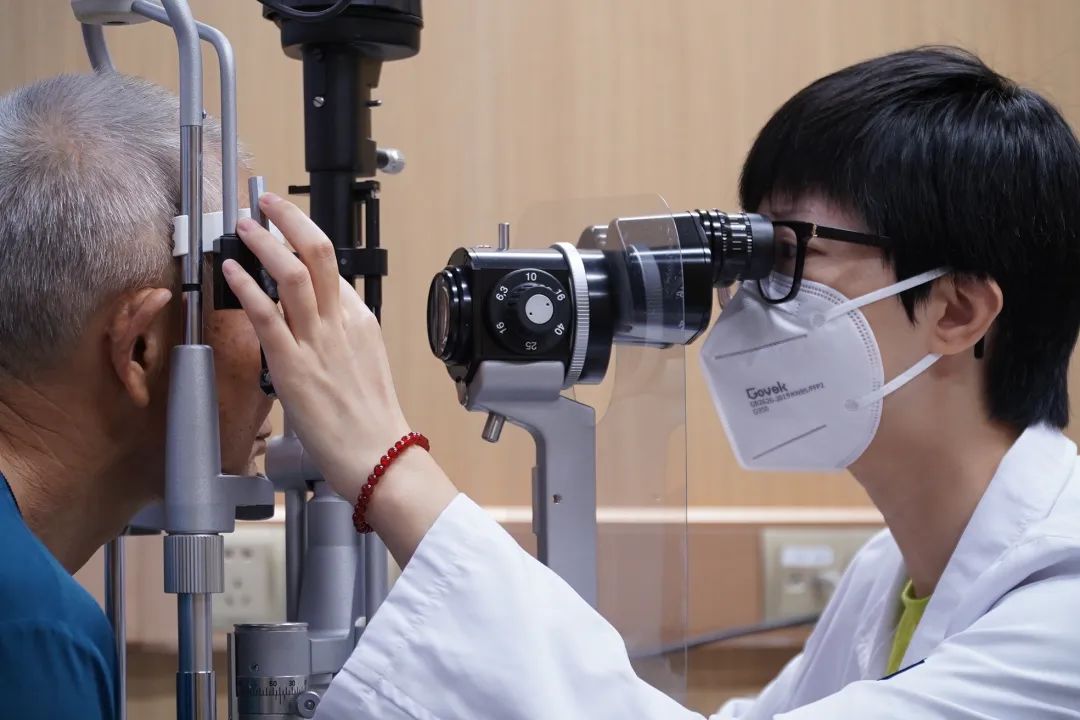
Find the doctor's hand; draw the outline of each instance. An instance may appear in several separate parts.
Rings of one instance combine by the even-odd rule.
[[[338,275],[335,249],[324,233],[295,205],[269,193],[259,199],[263,212],[281,231],[300,257],[295,257],[267,231],[247,218],[238,223],[238,234],[278,284],[281,310],[236,262],[229,260],[222,266],[225,278],[249,317],[263,347],[275,389],[300,440],[335,491],[354,504],[369,473],[389,447],[410,430],[397,399],[380,325],[352,286]],[[366,517],[402,566],[457,491],[432,458],[415,446],[402,454],[387,471],[373,493]]]

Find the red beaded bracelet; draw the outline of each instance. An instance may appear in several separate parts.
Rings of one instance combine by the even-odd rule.
[[[390,465],[409,448],[415,445],[421,447],[426,451],[430,451],[430,444],[428,439],[422,434],[411,432],[404,436],[391,447],[375,466],[358,496],[353,515],[353,523],[358,533],[364,534],[372,532],[372,527],[365,521],[365,513],[376,486]]]

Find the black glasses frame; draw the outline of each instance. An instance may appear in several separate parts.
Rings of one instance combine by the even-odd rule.
[[[792,300],[800,290],[807,247],[813,238],[833,240],[886,249],[892,249],[892,240],[885,236],[863,233],[850,230],[819,225],[815,223],[802,221],[777,220],[772,222],[774,227],[784,227],[794,231],[796,238],[796,260],[792,284],[786,295],[778,299],[770,299],[762,289],[761,278],[756,281],[761,298],[771,304],[781,304]]]

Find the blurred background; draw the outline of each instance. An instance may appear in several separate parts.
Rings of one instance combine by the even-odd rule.
[[[427,349],[424,302],[430,280],[457,246],[495,243],[497,222],[517,220],[538,203],[559,199],[659,193],[676,210],[709,206],[735,211],[739,166],[758,129],[785,99],[812,80],[861,59],[922,44],[955,44],[977,52],[995,69],[1050,96],[1073,122],[1080,120],[1080,4],[1072,0],[464,0],[426,0],[420,55],[383,66],[374,134],[380,145],[402,149],[409,165],[402,175],[382,178],[383,245],[390,249],[390,276],[384,283],[384,330],[401,400],[412,425],[432,438],[436,456],[460,487],[494,512],[527,547],[533,442],[524,432],[509,426],[496,446],[481,441],[482,416],[463,411],[442,365]],[[725,440],[691,347],[687,357],[687,472],[689,515],[689,631],[692,636],[812,612],[821,607],[851,554],[882,522],[856,483],[845,475],[753,475],[738,469]],[[224,30],[237,55],[241,139],[270,188],[283,194],[288,184],[304,184],[301,65],[282,54],[278,30],[263,18],[256,0],[191,0],[195,18]],[[161,593],[160,540],[147,539],[129,545],[129,702],[133,718],[173,718],[175,619],[173,600]],[[78,27],[65,0],[0,0],[0,92],[55,73],[89,71]],[[801,646],[807,630],[801,627],[702,646],[689,654],[690,705],[708,714],[728,695],[758,690]],[[106,31],[116,67],[176,89],[176,52],[170,31],[146,24]],[[255,564],[248,581],[276,587],[272,527],[253,532],[245,556]],[[206,105],[217,115],[217,67],[207,53]],[[96,558],[79,577],[100,593],[101,562]]]

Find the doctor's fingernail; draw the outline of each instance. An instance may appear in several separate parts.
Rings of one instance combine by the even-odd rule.
[[[240,218],[237,223],[237,229],[245,231],[251,231],[255,229],[258,225],[251,219],[246,217],[244,218]]]
[[[280,202],[282,198],[276,194],[271,192],[266,192],[260,197],[260,201],[264,204],[272,204]]]

